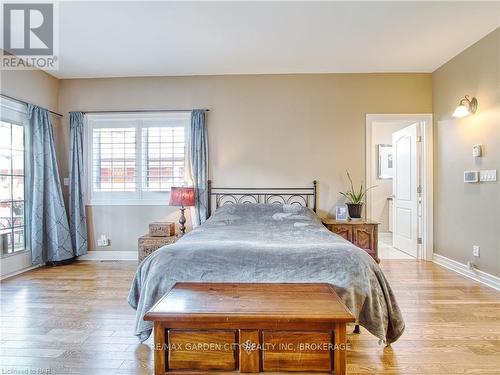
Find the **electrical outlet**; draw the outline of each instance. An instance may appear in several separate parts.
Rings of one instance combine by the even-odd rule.
[[[97,246],[100,247],[104,247],[108,246],[108,241],[107,239],[103,240],[99,239],[98,241],[97,239]]]
[[[70,181],[69,177],[65,177],[63,180],[63,185],[65,186],[69,186],[70,182]]]
[[[476,257],[480,257],[480,246],[477,245],[473,245],[473,256]]]
[[[101,235],[100,238],[97,239],[97,246],[100,247],[104,247],[109,246],[109,239],[105,236],[107,235]]]

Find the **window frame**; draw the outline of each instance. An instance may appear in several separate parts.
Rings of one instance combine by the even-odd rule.
[[[29,206],[30,199],[29,192],[30,171],[28,161],[30,156],[29,137],[27,111],[27,105],[2,97],[0,101],[1,112],[0,119],[1,121],[16,125],[23,127],[23,176],[24,182],[23,205],[23,226],[13,226],[9,229],[14,233],[14,228],[23,228],[24,234],[24,247],[16,251],[14,249],[13,245],[11,253],[0,254],[0,258],[4,258],[19,255],[30,251],[29,235],[29,230],[30,230],[27,210]],[[10,199],[11,204],[16,200]],[[13,193],[11,185],[11,198]],[[11,176],[14,176],[13,171],[11,171]]]
[[[173,112],[107,113],[86,115],[86,128],[84,145],[86,182],[85,200],[87,205],[91,206],[134,205],[167,205],[170,197],[170,191],[158,192],[142,190],[145,176],[143,172],[143,161],[144,155],[142,135],[142,129],[148,127],[161,127],[184,126],[184,167],[187,172],[188,154],[188,136],[191,112],[185,111]],[[93,188],[93,130],[97,128],[114,128],[135,128],[136,150],[135,171],[136,169],[135,182],[136,192],[96,192]],[[182,124],[172,124],[172,122],[185,122]]]

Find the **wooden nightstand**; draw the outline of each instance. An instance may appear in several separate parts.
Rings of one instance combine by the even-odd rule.
[[[176,235],[167,237],[151,236],[148,234],[141,236],[138,240],[139,263],[143,261],[147,256],[161,247],[170,244],[175,243],[178,239]]]
[[[322,219],[323,224],[331,231],[339,235],[369,253],[378,264],[380,260],[378,257],[378,224],[380,223],[362,220],[358,221],[338,221],[334,219]]]

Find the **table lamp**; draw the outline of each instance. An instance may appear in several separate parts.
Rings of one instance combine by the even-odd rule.
[[[194,187],[172,187],[171,189],[169,206],[180,206],[181,215],[179,221],[181,234],[180,232],[178,237],[182,237],[185,233],[185,226],[186,220],[184,212],[185,212],[185,207],[194,206],[195,202],[194,195]]]

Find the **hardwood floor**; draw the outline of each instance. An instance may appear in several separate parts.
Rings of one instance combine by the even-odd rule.
[[[1,282],[1,342],[0,365],[3,374],[53,374],[152,374],[152,339],[141,346],[133,335],[135,311],[127,305],[126,297],[137,264],[130,262],[79,262],[68,266],[37,269]],[[500,293],[432,263],[398,260],[382,260],[381,265],[394,290],[406,321],[406,332],[391,348],[379,345],[378,340],[363,329],[360,335],[348,334],[352,348],[347,355],[348,374],[474,374],[491,375],[500,373]]]

